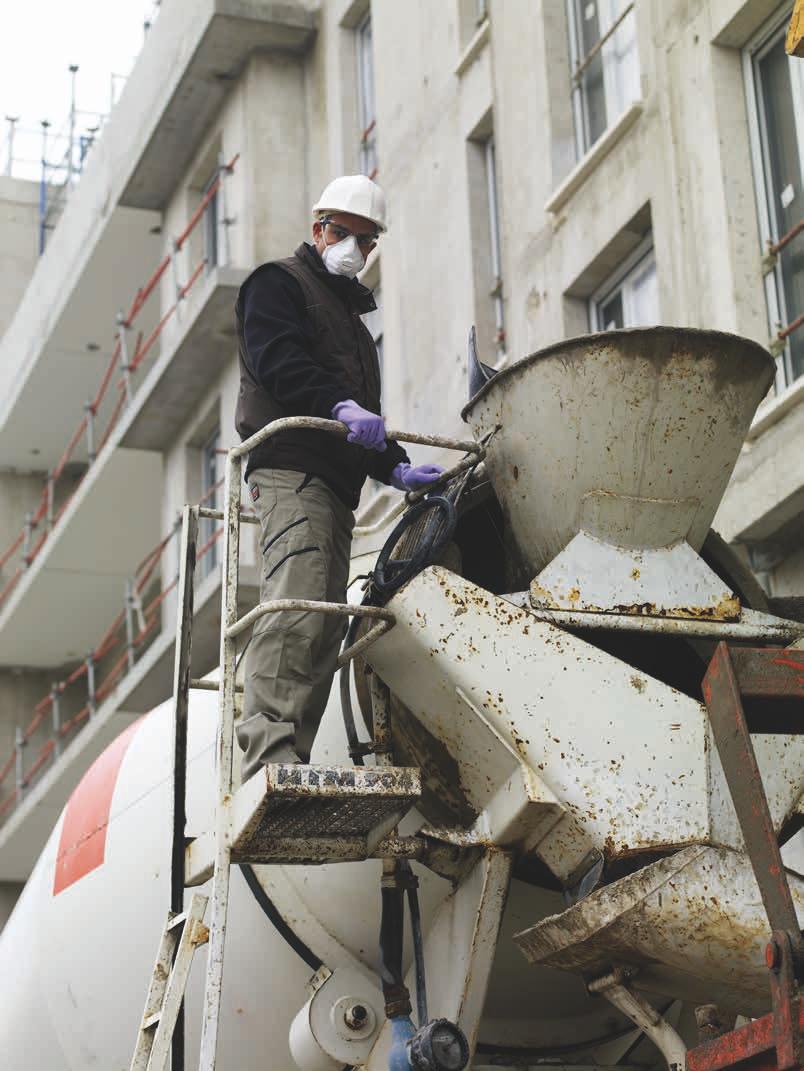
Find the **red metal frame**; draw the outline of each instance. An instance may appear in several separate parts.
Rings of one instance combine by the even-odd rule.
[[[766,954],[773,1010],[770,1014],[688,1051],[686,1071],[720,1071],[735,1067],[764,1071],[797,1071],[801,1066],[801,1039],[804,1028],[804,1013],[797,985],[804,965],[804,946],[751,738],[750,731],[804,733],[804,655],[787,648],[738,648],[719,642],[703,680],[703,692],[713,733],[746,847],[772,930]],[[781,705],[786,708],[781,718],[773,710]],[[753,704],[748,717],[743,700]]]

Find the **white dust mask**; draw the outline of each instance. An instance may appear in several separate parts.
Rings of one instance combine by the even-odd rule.
[[[323,262],[328,271],[333,274],[354,278],[365,265],[365,259],[359,249],[355,236],[351,235],[334,244],[326,246],[322,255]]]

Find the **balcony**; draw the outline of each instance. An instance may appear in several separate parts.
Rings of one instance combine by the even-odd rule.
[[[130,668],[124,646],[122,672],[112,667],[111,686],[91,714],[80,710],[62,725],[63,733],[50,731],[28,760],[23,764],[24,789],[8,792],[0,808],[0,882],[26,881],[68,798],[90,765],[122,730],[148,710],[170,698],[172,691],[174,646],[173,626],[161,630]],[[192,667],[193,676],[203,676],[217,665],[219,646],[220,596],[220,573],[216,570],[198,584],[195,596]],[[258,578],[253,568],[242,569],[238,612],[243,613],[258,601]],[[80,678],[70,687],[86,690],[86,678]],[[5,764],[13,775],[13,754]],[[99,681],[98,696],[107,685]],[[50,725],[50,709],[44,711]],[[119,662],[117,649],[111,656]]]
[[[162,214],[230,87],[254,52],[268,49],[296,53],[305,51],[314,34],[315,16],[295,0],[200,0],[191,4],[166,4],[149,34],[133,70],[37,267],[15,316],[0,343],[0,457],[6,468],[53,470],[75,426],[75,420],[103,373],[107,351],[115,338],[121,296],[134,294],[159,256],[164,241],[158,234]],[[157,322],[144,310],[137,325],[148,335]],[[59,405],[48,405],[48,420],[41,419],[43,397],[60,399]]]
[[[0,666],[52,667],[64,664],[91,651],[101,628],[117,611],[133,569],[159,540],[162,496],[162,455],[219,371],[221,352],[235,353],[232,306],[246,271],[217,266],[203,277],[197,272],[192,305],[185,308],[183,319],[155,357],[135,365],[136,357],[158,333],[142,342],[129,365],[130,372],[118,381],[118,401],[108,418],[97,456],[90,462],[91,450],[85,442],[89,428],[85,416],[80,444],[73,434],[69,456],[83,474],[74,491],[67,487],[62,507],[49,509],[49,498],[56,494],[50,482],[44,486],[35,529],[30,523],[11,548],[10,566],[19,561],[0,595]],[[65,629],[63,607],[81,606]],[[109,376],[102,403],[111,406]],[[137,386],[135,372],[144,377]]]

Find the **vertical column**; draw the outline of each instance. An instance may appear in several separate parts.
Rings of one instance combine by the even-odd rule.
[[[88,401],[84,406],[86,417],[86,425],[87,447],[88,461],[89,465],[93,464],[96,458],[95,443],[95,429],[94,425],[95,417],[95,407],[93,401]]]
[[[90,717],[94,716],[96,709],[95,663],[94,652],[90,652],[86,658],[88,705]]]
[[[22,801],[25,791],[24,762],[23,758],[24,748],[28,745],[21,727],[17,726],[15,732],[15,769],[17,793],[17,804]]]
[[[131,376],[131,370],[128,356],[126,331],[129,327],[122,312],[119,312],[117,316],[117,330],[120,349],[120,358],[127,404],[131,402],[132,397]]]

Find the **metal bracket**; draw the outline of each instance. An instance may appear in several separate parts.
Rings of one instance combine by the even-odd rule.
[[[790,937],[797,978],[801,976],[802,950],[801,934],[775,831],[743,706],[741,690],[750,691],[748,664],[743,665],[739,682],[728,644],[722,642],[717,646],[703,681],[703,693],[708,711],[713,734],[745,844],[745,848],[755,876],[772,930],[787,932]]]
[[[801,1039],[799,1025],[799,998],[796,977],[793,936],[789,932],[774,930],[766,951],[766,961],[770,971],[770,983],[773,1006],[773,1039],[776,1047],[778,1071],[792,1071],[800,1066]],[[801,934],[797,929],[795,936],[800,945]]]

